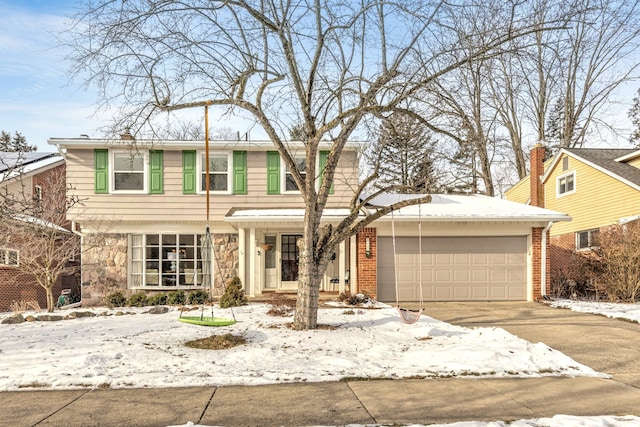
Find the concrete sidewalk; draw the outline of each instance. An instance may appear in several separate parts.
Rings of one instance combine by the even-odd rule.
[[[596,370],[612,374],[612,379],[551,377],[524,379],[445,379],[284,384],[263,386],[241,386],[153,389],[108,389],[65,391],[25,391],[0,393],[0,426],[164,426],[185,424],[189,421],[210,426],[308,426],[313,425],[441,423],[472,420],[484,421],[547,417],[559,414],[582,415],[640,415],[640,325],[557,309],[534,303],[428,303],[427,315],[447,322],[470,327],[478,326],[501,327],[531,342],[541,341]]]

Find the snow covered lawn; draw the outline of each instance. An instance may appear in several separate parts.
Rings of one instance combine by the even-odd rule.
[[[318,330],[298,332],[286,327],[293,317],[274,317],[267,315],[270,304],[253,304],[233,309],[239,323],[228,327],[210,328],[178,322],[179,313],[175,308],[164,314],[148,314],[142,309],[122,309],[129,315],[85,318],[53,322],[35,322],[0,326],[0,390],[15,390],[23,388],[60,389],[89,387],[134,388],[258,384],[306,381],[332,381],[347,377],[401,378],[406,377],[485,377],[561,375],[574,376],[604,376],[541,343],[529,343],[498,328],[466,328],[455,326],[424,316],[414,325],[404,325],[393,308],[386,306],[379,309],[325,308],[319,310],[319,322],[326,327]],[[248,345],[217,351],[192,349],[182,345],[186,341],[229,332],[247,337]],[[230,311],[216,308],[213,313],[219,317],[231,317]],[[95,309],[96,313],[108,311],[112,314],[117,310]]]
[[[564,300],[558,300],[549,303],[550,306],[558,308],[567,308],[573,311],[586,313],[597,314],[612,318],[618,318],[640,323],[640,304],[611,303],[605,302],[582,301]]]

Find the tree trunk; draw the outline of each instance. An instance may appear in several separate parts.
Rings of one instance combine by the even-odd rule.
[[[47,286],[46,288],[45,286],[47,305],[47,309],[49,313],[50,313],[54,312],[55,306],[55,302],[53,294],[53,287],[51,286]]]
[[[319,289],[321,280],[321,276],[318,271],[318,267],[311,262],[300,263],[296,308],[293,325],[293,329],[298,330],[317,329],[317,316],[319,296]]]

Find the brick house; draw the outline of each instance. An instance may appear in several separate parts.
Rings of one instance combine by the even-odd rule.
[[[34,218],[25,215],[15,216],[18,211],[16,207],[23,203],[27,208],[25,214],[29,214],[34,201],[46,201],[52,197],[52,185],[59,185],[58,179],[64,179],[66,172],[64,159],[57,153],[4,153],[0,154],[0,200],[10,212],[3,219],[3,228],[10,225],[21,227]],[[45,290],[37,284],[33,277],[21,271],[21,242],[17,236],[12,236],[5,228],[0,244],[0,311],[7,311],[13,302],[37,301],[41,308],[47,307]],[[73,275],[59,277],[53,289],[55,298],[60,294],[62,289],[69,289],[79,294],[79,278]],[[62,219],[58,224],[51,224],[52,227],[70,230],[71,223]]]

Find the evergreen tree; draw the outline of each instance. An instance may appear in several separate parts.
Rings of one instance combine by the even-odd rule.
[[[628,112],[628,116],[632,123],[633,127],[632,132],[630,138],[630,142],[634,144],[636,148],[640,148],[640,89],[637,90],[636,95],[633,99],[633,105]]]
[[[9,133],[3,130],[0,133],[0,152],[32,152],[37,150],[37,147],[34,145],[29,145],[25,137],[20,133],[16,131],[13,136]]]
[[[391,186],[401,193],[430,193],[437,192],[439,188],[435,173],[435,167],[433,157],[433,150],[434,142],[429,132],[423,124],[402,114],[394,114],[382,122],[380,129],[380,135],[375,146],[376,159],[379,163],[379,178],[377,182],[378,186],[385,187]]]

